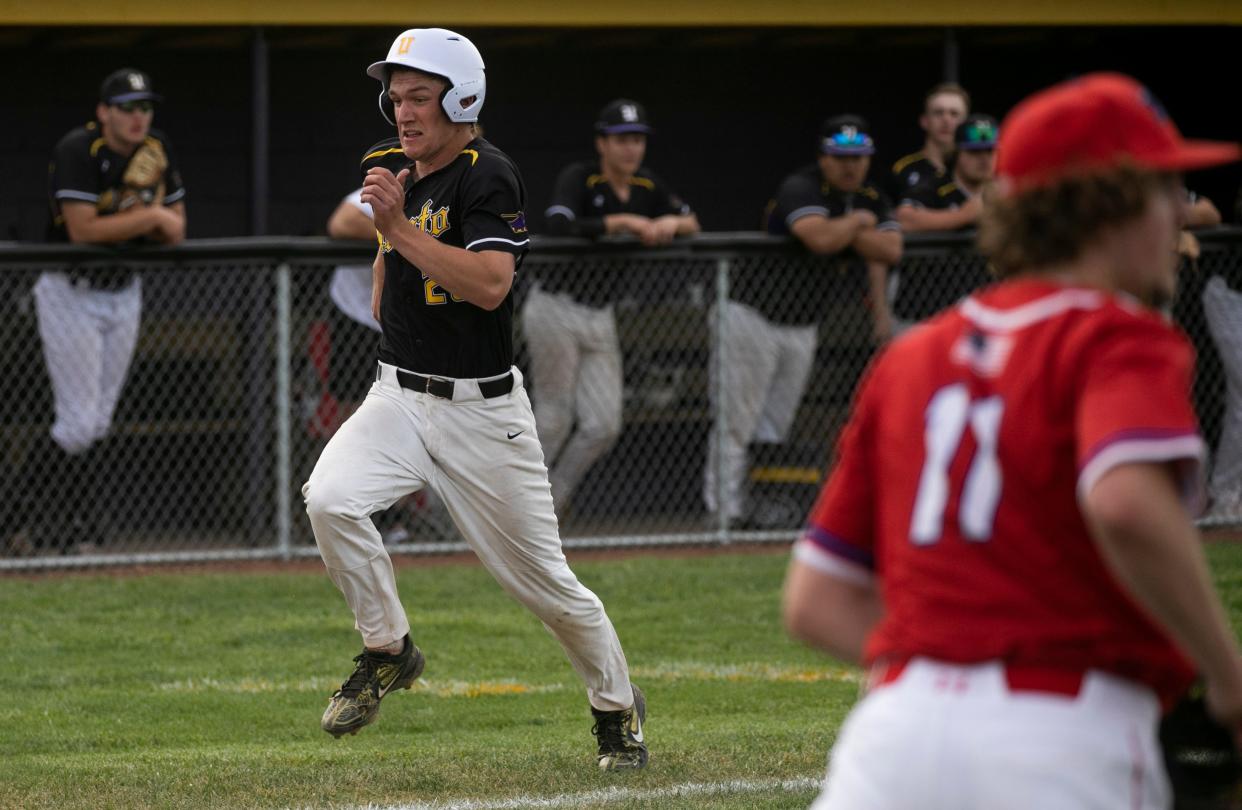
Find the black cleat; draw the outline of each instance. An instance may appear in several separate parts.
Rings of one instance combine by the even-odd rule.
[[[644,741],[643,726],[645,719],[645,698],[638,686],[632,685],[634,703],[629,709],[615,711],[602,711],[591,707],[596,723],[591,730],[598,740],[598,752],[597,761],[599,769],[603,771],[632,770],[642,769],[648,762],[648,750]]]
[[[352,734],[374,721],[378,715],[381,699],[394,689],[409,689],[423,670],[425,661],[421,651],[406,635],[403,640],[404,646],[400,653],[394,654],[366,651],[355,657],[356,667],[352,674],[332,696],[321,720],[322,729],[337,738],[345,734]]]

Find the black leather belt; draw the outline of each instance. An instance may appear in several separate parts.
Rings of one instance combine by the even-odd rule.
[[[429,377],[397,369],[396,374],[400,386],[405,389],[428,394],[452,401],[455,387],[455,380]],[[512,371],[497,379],[478,382],[478,387],[483,398],[494,398],[508,394],[513,390],[514,380]]]

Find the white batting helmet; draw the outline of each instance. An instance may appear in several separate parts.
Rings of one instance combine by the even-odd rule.
[[[389,78],[394,67],[409,68],[444,78],[450,84],[440,101],[450,120],[456,122],[477,122],[484,101],[486,86],[484,62],[477,48],[465,37],[445,28],[407,29],[394,40],[385,60],[374,63],[368,67],[367,74],[381,82],[382,86],[379,101],[381,112],[389,122],[395,124],[391,101],[387,98]],[[472,97],[473,101],[464,107],[462,101]]]

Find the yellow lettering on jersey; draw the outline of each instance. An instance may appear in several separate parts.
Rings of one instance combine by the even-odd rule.
[[[398,50],[398,54],[404,55],[408,53],[415,38],[411,36],[401,37],[399,41]]]
[[[437,238],[450,228],[448,218],[450,210],[449,206],[444,206],[432,213],[431,209],[432,203],[429,199],[423,205],[418,216],[410,218],[410,222],[423,231]]]
[[[429,305],[440,305],[445,304],[448,298],[443,290],[435,281],[424,274],[423,277],[424,282],[425,302]],[[451,297],[452,301],[460,303],[465,300],[454,294]]]

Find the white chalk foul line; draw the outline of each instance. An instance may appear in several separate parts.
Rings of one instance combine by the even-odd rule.
[[[526,810],[530,808],[562,808],[645,800],[673,799],[715,795],[733,795],[777,791],[789,793],[816,790],[820,785],[820,778],[803,777],[794,779],[739,780],[699,783],[686,783],[659,788],[630,788],[617,786],[596,790],[544,797],[526,796],[489,800],[440,800],[429,802],[389,805],[370,804],[356,807],[349,810]]]
[[[756,664],[724,665],[683,661],[635,667],[630,672],[637,680],[678,681],[789,682],[831,682],[858,683],[862,679],[859,670],[844,668],[803,669]],[[210,677],[179,680],[160,684],[161,690],[175,692],[218,692],[240,694],[280,692],[333,692],[339,685],[339,681],[325,677],[315,677],[286,681],[261,678],[220,679]],[[442,698],[529,694],[561,691],[567,688],[562,684],[529,684],[511,680],[485,681],[442,680],[423,678],[413,684],[413,691]]]

